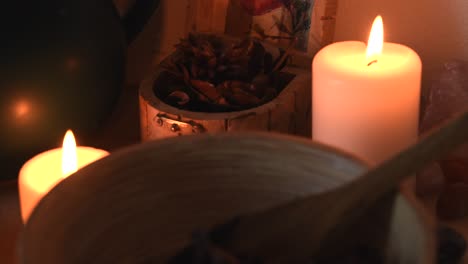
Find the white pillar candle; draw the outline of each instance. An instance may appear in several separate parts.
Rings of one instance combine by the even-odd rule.
[[[421,67],[421,61],[418,55],[411,49],[402,45],[383,42],[383,23],[379,16],[374,23],[370,38],[368,48],[364,42],[351,41],[334,43],[322,49],[315,57],[313,63],[313,84],[312,101],[313,109],[312,120],[314,140],[340,148],[357,155],[371,162],[379,163],[411,144],[417,141],[420,99]]]
[[[18,180],[20,200],[22,218],[24,223],[26,222],[34,208],[41,199],[44,196],[57,184],[63,179],[83,167],[109,154],[107,151],[102,150],[89,147],[77,147],[72,132],[68,131],[64,139],[63,148],[54,149],[38,154],[24,164],[20,171]]]

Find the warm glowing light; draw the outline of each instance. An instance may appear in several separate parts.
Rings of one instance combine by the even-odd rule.
[[[65,135],[62,148],[62,173],[63,177],[66,177],[75,172],[79,169],[78,168],[77,162],[78,164],[77,155],[77,151],[75,138],[71,130],[68,130]]]
[[[374,61],[378,60],[379,55],[381,55],[383,49],[384,37],[383,21],[381,16],[377,16],[374,21],[373,24],[371,32],[369,38],[367,48],[366,57],[371,64]]]
[[[29,104],[25,101],[19,101],[15,106],[15,113],[17,118],[20,118],[25,116],[29,113],[30,109],[30,108]]]

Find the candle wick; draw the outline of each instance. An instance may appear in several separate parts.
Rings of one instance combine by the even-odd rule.
[[[378,62],[378,60],[374,60],[370,62],[366,65],[368,66],[372,66],[371,65]]]

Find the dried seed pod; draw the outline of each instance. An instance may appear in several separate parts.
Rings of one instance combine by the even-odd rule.
[[[272,82],[271,73],[274,67],[274,56],[266,51],[264,47],[257,41],[251,38],[246,38],[240,41],[233,43],[215,35],[201,34],[190,34],[175,47],[179,50],[173,55],[177,57],[173,64],[177,66],[168,68],[173,74],[176,83],[181,78],[186,85],[184,91],[191,101],[187,105],[188,109],[200,110],[206,108],[202,111],[226,111],[243,109],[257,105],[273,98],[276,94],[277,85],[284,87],[285,83],[277,82]],[[172,105],[176,105],[180,102],[184,102],[179,94],[165,96],[172,101]],[[171,93],[173,89],[164,94]]]
[[[241,105],[239,106],[248,105],[256,105],[260,103],[260,99],[253,94],[249,92],[251,84],[239,81],[225,81],[224,84],[223,96],[231,103],[235,105]]]
[[[207,101],[213,102],[217,102],[222,96],[220,92],[213,84],[206,81],[198,80],[191,80],[191,84],[194,89],[200,94],[201,94],[209,100]]]
[[[260,103],[260,100],[256,97],[246,93],[238,90],[234,90],[232,94],[229,95],[228,99],[229,101],[234,103],[234,105],[245,106],[252,106],[256,105]]]
[[[190,100],[190,97],[184,92],[179,90],[171,93],[170,93],[166,99],[168,102],[172,102],[180,106],[186,105]]]
[[[227,106],[229,106],[230,105],[224,97],[221,97],[217,102],[218,105]]]

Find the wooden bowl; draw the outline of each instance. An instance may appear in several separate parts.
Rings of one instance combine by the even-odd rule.
[[[230,134],[181,137],[149,142],[117,152],[83,169],[63,181],[41,201],[25,226],[19,249],[21,263],[29,264],[40,263],[162,263],[178,249],[188,244],[193,230],[203,230],[240,214],[252,212],[274,206],[308,194],[324,192],[351,181],[367,169],[366,164],[349,155],[304,139],[268,134]],[[421,216],[419,208],[414,206],[414,200],[398,194],[393,207],[380,207],[369,211],[365,218],[353,223],[353,231],[362,232],[348,237],[350,242],[358,242],[366,236],[372,244],[381,243],[395,263],[432,263],[433,242],[428,224]]]

